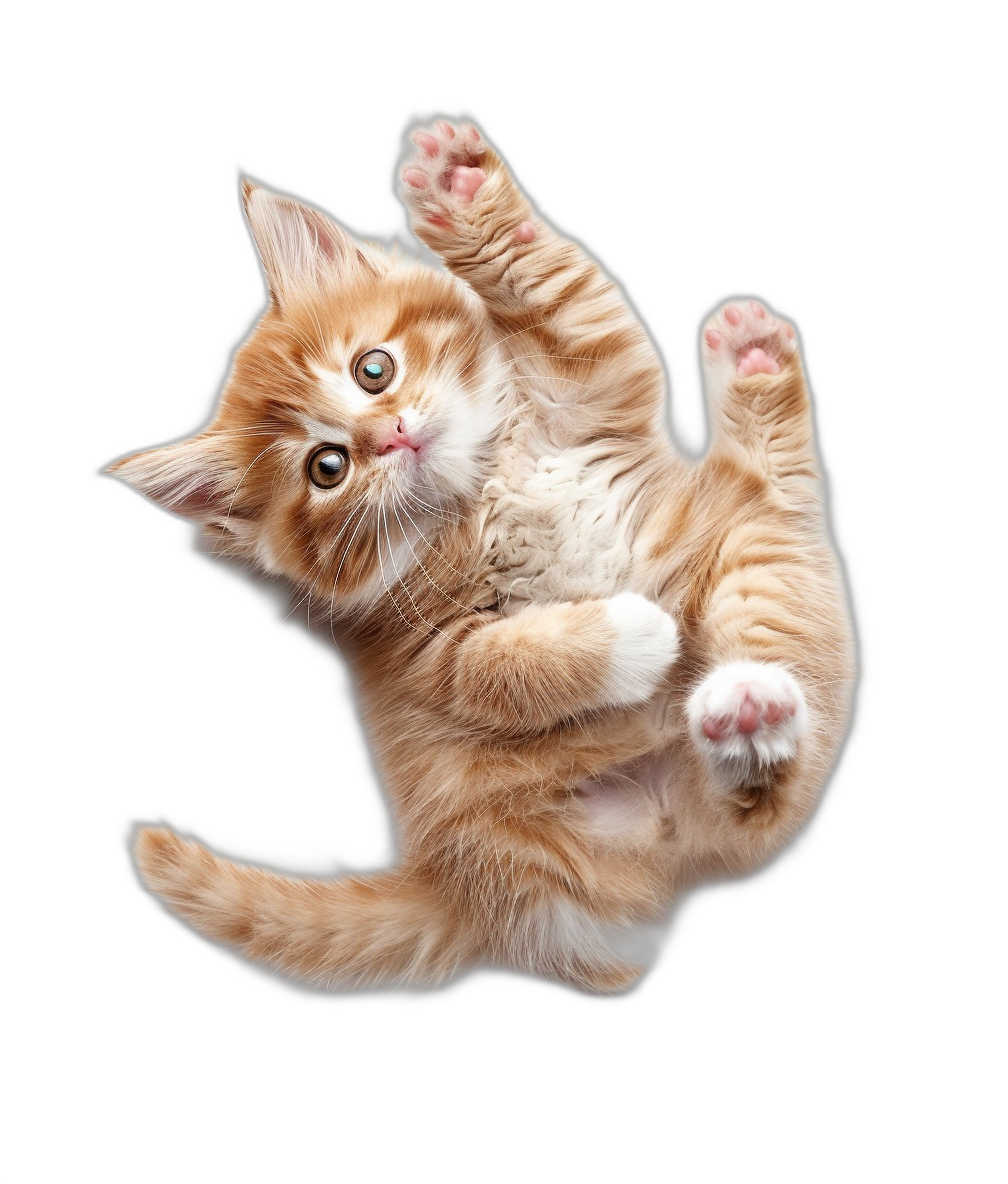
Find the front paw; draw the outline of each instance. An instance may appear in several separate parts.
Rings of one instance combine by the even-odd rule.
[[[483,263],[512,247],[518,250],[537,239],[540,231],[530,217],[532,211],[499,156],[487,145],[477,129],[467,124],[454,125],[442,119],[431,127],[414,131],[413,141],[417,149],[402,172],[401,194],[409,211],[413,232],[450,261],[465,262],[478,247]],[[483,254],[492,243],[489,256]]]
[[[487,158],[487,149],[477,129],[464,123],[457,128],[443,119],[428,129],[417,130],[412,137],[418,149],[401,175],[404,185],[402,195],[419,230],[425,225],[447,230],[453,229],[462,212],[487,180],[487,173],[482,165]]]
[[[800,741],[807,729],[807,710],[804,695],[795,680],[782,665],[764,662],[736,662],[717,667],[700,685],[689,700],[688,711],[691,732],[698,747],[712,763],[734,777],[749,778],[759,771],[794,758]]]
[[[613,597],[605,602],[607,622],[615,635],[611,653],[610,668],[603,693],[607,701],[615,705],[629,705],[647,701],[660,686],[667,671],[677,658],[679,651],[678,629],[674,620],[657,605],[640,595],[628,592]]]

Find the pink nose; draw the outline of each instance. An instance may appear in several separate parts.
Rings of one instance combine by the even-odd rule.
[[[379,445],[378,451],[379,455],[384,455],[396,449],[409,448],[418,451],[420,446],[416,441],[410,438],[402,418],[400,417],[395,426],[387,432]]]

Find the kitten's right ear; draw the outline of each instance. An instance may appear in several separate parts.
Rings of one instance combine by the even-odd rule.
[[[280,306],[294,294],[327,286],[352,272],[365,270],[378,275],[382,269],[373,253],[359,247],[349,234],[319,211],[255,185],[247,179],[242,180],[242,191],[246,215],[262,260],[273,301]]]
[[[235,517],[232,506],[237,484],[237,476],[223,455],[217,441],[212,434],[204,434],[178,443],[129,456],[110,465],[106,471],[122,479],[167,509],[203,524],[225,517]]]

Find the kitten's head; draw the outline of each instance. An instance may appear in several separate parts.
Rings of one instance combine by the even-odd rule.
[[[220,548],[252,560],[261,568],[351,603],[381,589],[381,569],[408,564],[417,537],[461,511],[479,496],[501,421],[502,370],[481,308],[462,283],[446,274],[387,257],[359,243],[318,211],[246,183],[245,208],[269,283],[270,307],[237,356],[212,425],[191,439],[119,460],[111,470],[166,507],[202,523]]]

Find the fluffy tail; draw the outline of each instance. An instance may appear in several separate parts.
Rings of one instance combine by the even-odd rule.
[[[234,864],[162,827],[140,829],[134,846],[137,863],[146,884],[198,930],[211,938],[237,946],[250,958],[311,981],[332,985],[389,982],[435,983],[447,977],[470,954],[469,941],[453,910],[440,899],[432,885],[415,873],[401,869],[370,876],[324,881],[287,878],[261,869]]]

